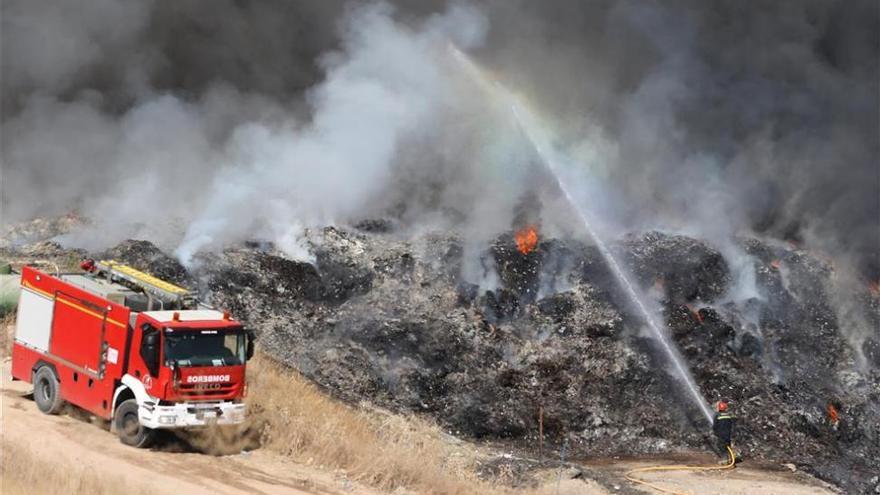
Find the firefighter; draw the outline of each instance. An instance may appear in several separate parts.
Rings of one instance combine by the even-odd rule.
[[[729,410],[728,402],[721,400],[716,405],[717,412],[714,417],[713,424],[713,431],[717,439],[718,449],[722,455],[727,456],[731,461],[732,444],[734,429],[736,418]]]

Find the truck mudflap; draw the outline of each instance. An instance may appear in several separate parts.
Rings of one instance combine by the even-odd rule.
[[[241,424],[245,418],[246,407],[244,403],[225,402],[179,403],[171,405],[162,405],[140,404],[139,409],[139,418],[142,425],[149,428],[181,428],[205,426],[214,424],[221,425]]]

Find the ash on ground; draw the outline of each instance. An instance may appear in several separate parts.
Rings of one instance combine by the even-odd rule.
[[[497,272],[497,287],[482,287],[462,278],[463,240],[445,232],[398,239],[391,228],[328,228],[308,234],[315,264],[290,260],[269,244],[254,242],[218,253],[202,253],[190,273],[146,241],[128,241],[103,254],[172,280],[196,285],[210,304],[229,310],[259,333],[262,350],[292,366],[340,399],[431,416],[455,435],[504,443],[530,456],[537,452],[539,426],[542,422],[545,452],[566,448],[569,459],[710,449],[709,425],[681,388],[653,341],[637,330],[641,325],[595,246],[572,240],[542,239],[535,250],[522,255],[509,233],[498,237],[484,252],[481,265]],[[734,297],[736,275],[721,252],[696,239],[654,232],[627,237],[611,246],[642,288],[660,300],[664,320],[703,393],[711,400],[728,399],[739,418],[735,442],[745,457],[793,464],[854,494],[876,489],[871,479],[880,469],[880,348],[880,297],[866,287],[850,304],[868,327],[858,349],[842,329],[832,293],[834,272],[830,264],[793,247],[749,238],[736,241],[754,279],[754,294],[738,300]],[[14,258],[30,246],[0,248],[0,257]],[[839,409],[839,422],[834,425],[827,414],[829,403]]]

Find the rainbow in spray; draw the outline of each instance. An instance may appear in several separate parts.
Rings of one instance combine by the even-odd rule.
[[[517,125],[555,181],[557,186],[581,222],[586,232],[594,242],[622,288],[671,363],[673,372],[680,380],[709,423],[713,420],[712,412],[677,349],[644,301],[617,259],[594,229],[587,212],[575,200],[569,188],[560,178],[561,172],[559,163],[572,163],[571,157],[565,156],[554,146],[547,126],[542,124],[535,112],[531,112],[523,100],[480,67],[465,54],[450,43],[449,50],[473,80],[484,90],[507,105]]]

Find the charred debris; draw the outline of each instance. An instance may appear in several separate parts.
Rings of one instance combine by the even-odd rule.
[[[314,260],[292,261],[267,243],[249,243],[217,253],[202,253],[190,272],[147,241],[127,241],[98,256],[110,257],[174,282],[195,286],[213,305],[228,309],[258,332],[264,352],[295,368],[340,399],[431,416],[455,435],[501,443],[525,452],[559,449],[564,442],[572,457],[628,455],[708,448],[708,427],[681,395],[679,387],[630,313],[597,249],[580,241],[539,237],[537,230],[502,233],[482,252],[481,267],[497,275],[495,285],[462,279],[463,240],[446,232],[399,239],[388,222],[370,221],[351,229],[329,227],[309,235]],[[722,253],[700,240],[651,231],[619,240],[612,246],[645,291],[660,300],[666,324],[708,400],[727,399],[740,417],[737,444],[748,458],[791,463],[852,493],[873,490],[880,460],[880,294],[867,286],[847,308],[858,312],[868,334],[856,353],[832,293],[832,264],[793,246],[747,238],[735,241],[754,274],[754,294],[735,298],[736,275]],[[47,242],[2,247],[4,257],[46,258],[86,254]]]

